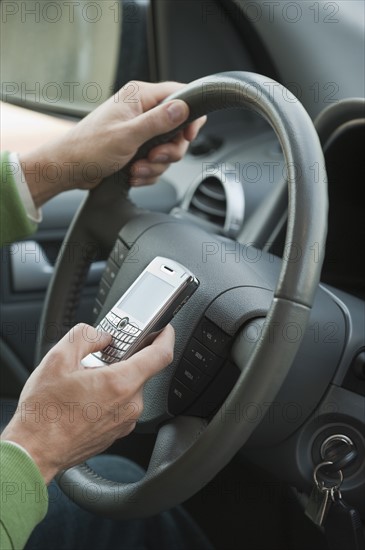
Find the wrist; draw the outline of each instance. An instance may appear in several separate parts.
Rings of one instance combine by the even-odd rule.
[[[70,164],[66,161],[61,161],[62,157],[62,144],[57,142],[49,146],[43,146],[33,151],[19,155],[20,164],[27,184],[36,207],[39,208],[47,201],[63,191],[71,190],[74,186],[72,175],[70,172]]]
[[[6,427],[1,436],[1,440],[13,444],[21,449],[24,453],[28,455],[37,467],[44,480],[47,485],[51,482],[60,469],[47,457],[47,450],[37,445],[36,438],[31,436],[25,437],[18,433],[10,427]]]

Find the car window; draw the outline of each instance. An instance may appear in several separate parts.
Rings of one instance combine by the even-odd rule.
[[[27,2],[21,1],[1,1],[1,97],[3,101],[19,104],[31,108],[82,115],[94,109],[113,93],[121,37],[122,3],[105,0],[97,2],[41,2],[32,0]]]

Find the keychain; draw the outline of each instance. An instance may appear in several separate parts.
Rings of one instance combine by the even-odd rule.
[[[327,482],[327,486],[324,480],[320,481],[318,477],[320,470],[332,465],[333,461],[324,461],[316,466],[313,473],[314,486],[310,495],[308,503],[305,510],[305,514],[318,526],[322,526],[327,515],[332,503],[331,495],[335,491],[339,490],[343,480],[343,475],[341,469],[338,473],[338,480],[333,482]]]
[[[324,528],[329,550],[363,550],[365,547],[365,538],[361,518],[357,510],[348,504],[344,502],[340,490],[338,489],[331,491],[331,505],[324,523]]]
[[[313,473],[314,485],[305,510],[305,514],[319,527],[323,527],[329,550],[363,550],[365,547],[365,541],[364,532],[361,519],[357,510],[343,500],[340,488],[343,481],[343,474],[341,469],[336,472],[338,479],[334,480],[328,478],[325,473],[332,470],[333,461],[324,461],[316,466]],[[323,480],[318,479],[322,469],[322,474]]]

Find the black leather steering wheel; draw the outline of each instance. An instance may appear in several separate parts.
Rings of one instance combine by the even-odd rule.
[[[92,512],[120,519],[153,515],[185,500],[210,480],[228,462],[247,440],[257,425],[242,417],[227,414],[223,423],[222,418],[226,410],[235,411],[247,402],[262,403],[273,401],[291,367],[301,340],[272,339],[271,327],[294,322],[304,333],[319,280],[323,258],[327,226],[327,201],[326,176],[321,146],[310,117],[297,99],[287,90],[264,76],[242,72],[231,72],[214,75],[197,80],[172,97],[183,99],[190,108],[189,122],[212,111],[238,107],[252,110],[264,117],[272,126],[280,142],[286,162],[289,200],[286,242],[286,258],[282,262],[273,298],[271,293],[265,322],[261,336],[249,358],[233,355],[242,372],[222,406],[209,420],[197,417],[163,415],[160,410],[166,407],[167,393],[176,363],[148,387],[145,396],[147,412],[151,401],[160,403],[159,410],[151,424],[158,427],[157,439],[146,475],[138,483],[120,484],[102,478],[84,464],[61,473],[57,479],[61,487],[75,502]],[[39,360],[53,343],[50,326],[66,332],[74,322],[74,314],[89,264],[101,253],[109,253],[119,231],[128,221],[132,234],[135,222],[143,225],[138,234],[141,254],[146,250],[146,259],[137,266],[122,267],[127,279],[137,276],[155,253],[154,248],[163,256],[173,253],[177,246],[171,235],[156,242],[156,230],[160,236],[176,223],[178,239],[186,235],[190,245],[179,244],[184,263],[194,272],[198,269],[201,286],[189,302],[189,307],[180,311],[176,345],[178,362],[186,342],[203,313],[219,294],[224,303],[223,287],[214,281],[214,270],[210,269],[205,287],[204,267],[199,261],[199,252],[193,241],[203,242],[207,237],[203,230],[166,219],[143,223],[144,214],[128,201],[127,169],[90,192],[73,222],[65,241],[46,300],[40,331]],[[250,267],[241,262],[242,284],[251,284],[255,276]],[[268,293],[269,286],[264,283],[267,267],[263,261],[256,290]],[[137,154],[140,158],[154,145],[171,137],[166,135],[150,142]],[[311,252],[312,243],[318,243],[319,257],[314,258]],[[231,275],[221,264],[222,281],[230,279]],[[264,315],[260,308],[253,307],[251,318]],[[312,167],[315,162],[319,167],[319,178],[315,181]],[[105,302],[106,310],[116,300],[115,294]],[[248,307],[243,303],[238,305],[244,310]]]

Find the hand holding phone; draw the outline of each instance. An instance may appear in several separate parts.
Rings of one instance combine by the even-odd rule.
[[[122,296],[103,319],[99,323],[98,328],[111,334],[113,338],[109,345],[101,351],[87,356],[82,360],[82,364],[87,367],[99,367],[126,359],[151,342],[188,300],[198,287],[200,283],[191,272],[176,261],[162,257],[156,257]]]

